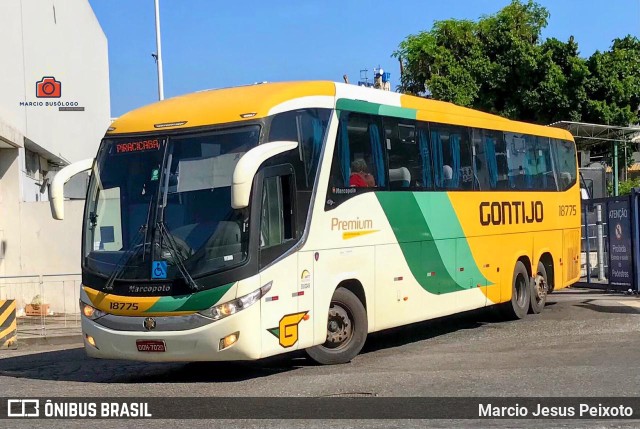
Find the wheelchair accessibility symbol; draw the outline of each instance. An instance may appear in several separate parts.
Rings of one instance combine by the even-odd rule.
[[[165,261],[153,261],[152,265],[152,269],[151,278],[154,279],[166,279],[167,277],[167,262]]]

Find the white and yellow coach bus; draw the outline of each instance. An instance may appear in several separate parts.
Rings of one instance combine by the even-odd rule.
[[[348,362],[360,352],[368,333],[496,304],[512,319],[542,311],[548,290],[568,286],[579,277],[580,235],[580,196],[575,145],[570,134],[563,130],[517,122],[443,102],[332,82],[294,82],[265,84],[200,92],[165,100],[130,112],[112,123],[94,159],[75,163],[58,173],[51,186],[53,216],[63,218],[63,183],[80,171],[92,170],[83,225],[81,310],[86,352],[92,357],[152,361],[207,361],[256,359],[304,348],[313,360],[326,364]]]

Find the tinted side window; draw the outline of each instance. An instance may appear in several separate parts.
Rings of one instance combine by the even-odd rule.
[[[577,177],[576,166],[576,157],[575,146],[573,142],[555,139],[552,139],[552,146],[555,153],[555,160],[556,172],[558,179],[558,184],[559,190],[563,191],[568,189],[574,185]]]
[[[474,128],[472,131],[472,163],[474,178],[474,189],[479,190],[484,190],[495,189],[497,182],[497,167],[495,167],[495,147],[488,147],[487,141],[484,137],[484,130]],[[487,156],[488,152],[493,162],[493,166],[489,164]]]
[[[426,131],[417,129],[415,121],[410,121],[391,118],[384,118],[385,143],[387,150],[389,173],[389,186],[391,190],[423,189],[431,186],[431,163],[427,148],[428,144]],[[426,162],[427,170],[423,170],[423,158]],[[427,152],[423,153],[426,148]]]
[[[505,132],[504,136],[507,149],[507,155],[509,171],[509,183],[511,189],[528,190],[556,190],[556,186],[549,145],[549,138]]]
[[[347,112],[341,112],[340,121],[331,170],[326,209],[333,207],[350,197],[360,193],[376,189],[386,188],[386,166],[385,153],[382,144],[380,121],[378,117]]]
[[[285,112],[274,116],[269,128],[269,141],[285,140],[290,141],[297,141],[299,145],[297,150],[285,152],[268,161],[269,165],[291,164],[295,172],[295,183],[297,191],[296,200],[296,219],[298,231],[304,231],[311,199],[312,191],[316,176],[325,135],[331,113],[331,109],[306,109],[297,111]]]
[[[556,179],[553,167],[553,163],[551,157],[550,139],[547,137],[538,137],[534,155],[536,162],[536,184],[538,189],[543,190],[557,190]]]
[[[433,162],[434,184],[436,189],[473,189],[473,170],[471,160],[471,145],[469,137],[468,129],[464,127],[441,125],[442,124],[430,124],[431,153]]]
[[[325,134],[328,124],[330,113],[330,109],[306,109],[304,110],[287,112],[276,115],[271,122],[268,141],[276,141],[280,140],[295,141],[299,143],[297,151],[300,162],[294,164],[296,174],[298,190],[312,190],[317,170]]]

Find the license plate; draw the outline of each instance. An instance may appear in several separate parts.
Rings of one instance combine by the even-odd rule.
[[[166,350],[165,342],[162,340],[136,340],[136,344],[138,352],[165,352]]]

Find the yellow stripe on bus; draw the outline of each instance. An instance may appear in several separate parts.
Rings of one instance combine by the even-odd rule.
[[[359,231],[353,231],[343,232],[342,236],[345,240],[370,234],[378,232],[380,230],[363,230]]]

